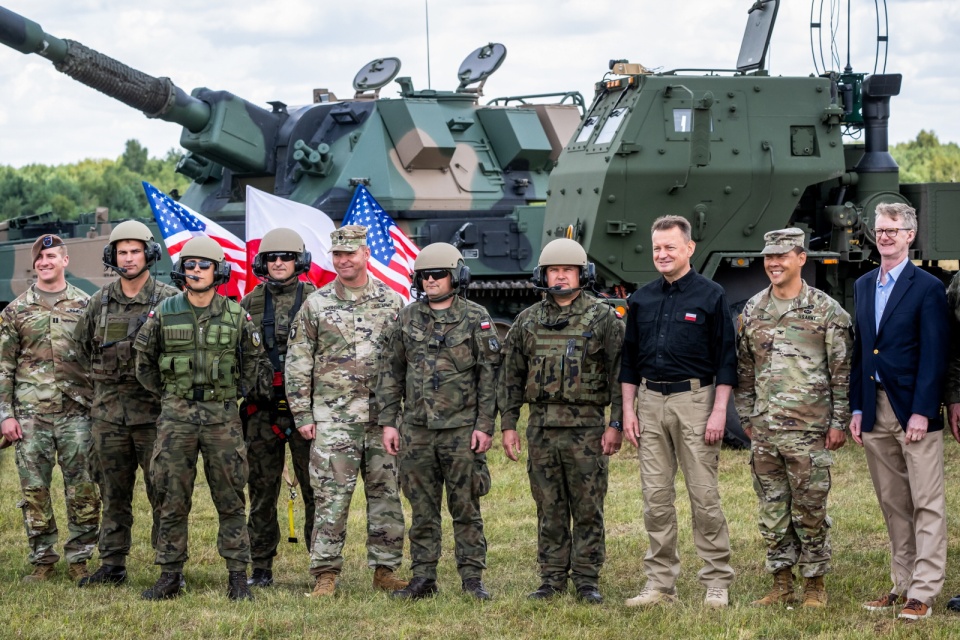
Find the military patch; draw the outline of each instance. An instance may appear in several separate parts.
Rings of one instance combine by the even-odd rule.
[[[490,350],[494,352],[499,352],[501,346],[497,338],[490,338],[488,342]]]
[[[148,314],[148,319],[151,318],[153,318],[155,314],[155,310],[153,309],[151,309]]]
[[[684,315],[684,320],[688,322],[697,322],[698,317],[696,313],[686,312]]]
[[[297,333],[297,325],[293,325],[290,329],[288,340],[292,342],[295,338]]]
[[[743,319],[743,313],[739,313],[737,319],[737,335],[742,334],[744,326]]]
[[[259,331],[253,331],[251,334],[251,339],[254,346],[259,347],[261,344],[261,337]],[[248,313],[248,321],[250,317]]]
[[[248,322],[252,322],[252,318],[250,314],[248,313],[246,313],[246,321]]]
[[[489,330],[491,327],[491,323],[487,321],[481,321],[480,325],[480,329],[483,330]]]
[[[618,309],[614,309],[614,312],[617,318],[619,319],[623,319],[623,315]]]

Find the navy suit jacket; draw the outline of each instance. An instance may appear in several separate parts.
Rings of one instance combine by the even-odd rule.
[[[878,372],[897,419],[904,430],[912,413],[929,418],[928,431],[942,430],[941,405],[950,344],[949,314],[944,286],[941,281],[908,262],[891,292],[878,329],[875,320],[875,293],[879,268],[870,271],[855,282],[855,332],[850,383],[850,409],[863,411],[861,427],[864,432],[872,431],[876,417],[876,383],[874,376]]]

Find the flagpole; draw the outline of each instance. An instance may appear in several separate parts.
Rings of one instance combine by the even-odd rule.
[[[429,24],[429,15],[428,0],[424,0],[425,4],[426,41],[427,61],[428,89],[432,88],[430,58],[430,47]]]

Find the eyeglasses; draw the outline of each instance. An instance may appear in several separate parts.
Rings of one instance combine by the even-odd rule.
[[[297,254],[293,252],[270,252],[263,255],[268,262],[273,262],[277,260],[280,260],[284,262],[290,262],[295,261]]]
[[[184,271],[189,271],[198,268],[205,271],[213,267],[214,262],[207,260],[188,260],[183,263],[183,267]]]
[[[874,231],[876,237],[879,238],[885,235],[887,237],[892,239],[897,236],[899,231],[903,231],[908,232],[913,231],[913,229],[903,228],[875,228]]]
[[[423,280],[431,279],[438,281],[450,276],[450,272],[445,269],[436,269],[432,270],[424,270],[420,272],[422,276]]]

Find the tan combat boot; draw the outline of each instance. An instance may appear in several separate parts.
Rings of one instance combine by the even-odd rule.
[[[779,604],[791,604],[796,602],[796,597],[794,593],[794,577],[790,568],[784,568],[774,574],[774,583],[772,589],[762,598],[752,603],[753,605],[762,606],[767,606]]]
[[[815,576],[817,577],[807,578],[804,585],[802,606],[814,608],[825,607],[827,604],[827,595],[823,576]]]
[[[54,576],[55,572],[54,564],[38,564],[40,565],[35,565],[32,573],[22,578],[23,583],[30,583],[46,581]]]
[[[407,587],[410,582],[399,579],[395,574],[393,570],[388,567],[380,565],[376,567],[373,579],[373,588],[386,591],[391,592],[403,589]]]
[[[336,582],[337,574],[332,572],[325,572],[318,575],[312,593],[308,594],[308,597],[320,597],[333,596],[336,589]]]
[[[69,564],[68,573],[71,579],[76,582],[84,578],[88,578],[90,575],[85,561]]]

